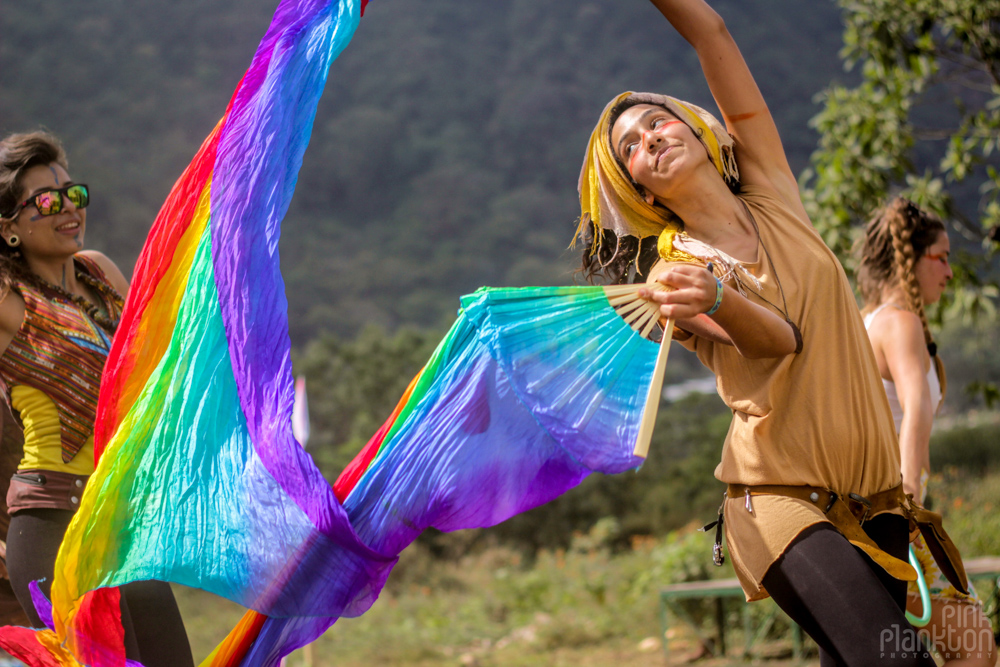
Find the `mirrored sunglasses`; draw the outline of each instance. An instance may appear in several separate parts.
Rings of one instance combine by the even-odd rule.
[[[77,209],[86,208],[89,204],[89,187],[84,184],[73,184],[66,187],[44,191],[19,204],[16,214],[28,206],[33,204],[42,216],[48,216],[55,215],[63,211],[64,205],[64,198],[72,202]]]

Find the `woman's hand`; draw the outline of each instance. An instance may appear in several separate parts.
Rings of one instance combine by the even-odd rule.
[[[705,337],[715,341],[730,343],[746,358],[771,358],[785,356],[796,352],[797,342],[791,326],[783,319],[768,309],[751,302],[732,287],[723,286],[723,297],[719,307],[710,319],[724,331],[729,340],[721,340],[715,335]],[[639,290],[641,297],[660,304],[661,314],[665,317],[676,320],[705,319],[705,314],[716,304],[717,284],[715,276],[704,267],[692,264],[673,263],[659,265],[664,269],[657,273],[654,266],[654,280],[670,287],[672,291]]]
[[[679,320],[691,319],[710,310],[715,303],[717,294],[717,283],[714,275],[703,267],[692,264],[675,264],[658,275],[655,280],[673,289],[669,291],[655,291],[647,289],[640,290],[639,295],[643,298],[660,303],[661,314],[668,319]]]

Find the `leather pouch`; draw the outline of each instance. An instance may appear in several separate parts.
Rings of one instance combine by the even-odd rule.
[[[914,505],[912,509],[914,521],[917,525],[932,556],[946,578],[957,590],[965,595],[969,594],[968,580],[960,554],[958,550],[943,528],[941,515]]]

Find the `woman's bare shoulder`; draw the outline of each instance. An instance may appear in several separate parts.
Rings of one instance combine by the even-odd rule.
[[[82,250],[77,254],[95,262],[105,274],[112,285],[117,290],[124,296],[128,291],[129,285],[128,281],[117,265],[109,258],[104,254],[95,250]]]
[[[5,351],[23,324],[25,313],[25,304],[21,295],[12,289],[8,289],[7,293],[0,300],[0,355]]]
[[[868,334],[877,356],[884,357],[894,379],[899,373],[901,365],[914,364],[923,368],[926,364],[927,353],[923,325],[918,315],[905,309],[889,306],[877,313],[870,323],[868,330]]]
[[[891,339],[911,338],[917,335],[923,339],[923,325],[918,315],[908,310],[890,304],[877,313],[872,320],[870,330],[879,332]]]

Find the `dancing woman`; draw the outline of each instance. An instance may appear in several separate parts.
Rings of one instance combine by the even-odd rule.
[[[9,135],[0,142],[0,323],[0,375],[10,407],[23,425],[24,452],[6,499],[11,517],[7,545],[7,567],[14,592],[34,627],[45,627],[30,598],[29,583],[39,580],[41,591],[48,595],[58,548],[94,467],[93,429],[101,375],[129,285],[119,268],[103,254],[83,249],[90,195],[88,186],[71,180],[65,155],[58,140],[45,132]],[[194,665],[186,634],[170,588],[163,582],[137,582],[122,587],[122,621],[125,629],[127,655],[149,667]]]
[[[952,275],[949,264],[950,242],[943,222],[905,199],[897,198],[869,222],[861,249],[858,283],[865,303],[862,312],[899,437],[904,490],[922,503],[926,496],[930,471],[929,440],[933,420],[944,393],[946,381],[943,365],[927,323],[924,306],[938,302]],[[974,591],[967,594],[957,590],[943,575],[922,537],[918,536],[912,545],[925,576],[931,597],[931,615],[925,630],[949,665],[993,666],[997,660],[991,626]],[[917,584],[910,582],[906,606],[917,618],[924,614]]]
[[[809,222],[771,114],[723,20],[702,0],[652,0],[653,4],[694,48],[726,125],[696,106],[663,95],[623,93],[609,103],[592,135],[580,180],[584,274],[615,283],[650,277],[674,289],[669,292],[650,291],[646,296],[661,303],[662,316],[676,319],[680,338],[716,375],[718,392],[735,415],[715,475],[729,486],[722,510],[729,552],[748,601],[771,597],[819,643],[823,665],[932,664],[929,654],[891,651],[887,640],[914,641],[903,611],[907,580],[915,575],[906,560],[909,538],[900,478],[898,443],[878,371],[850,285],[840,265]]]

